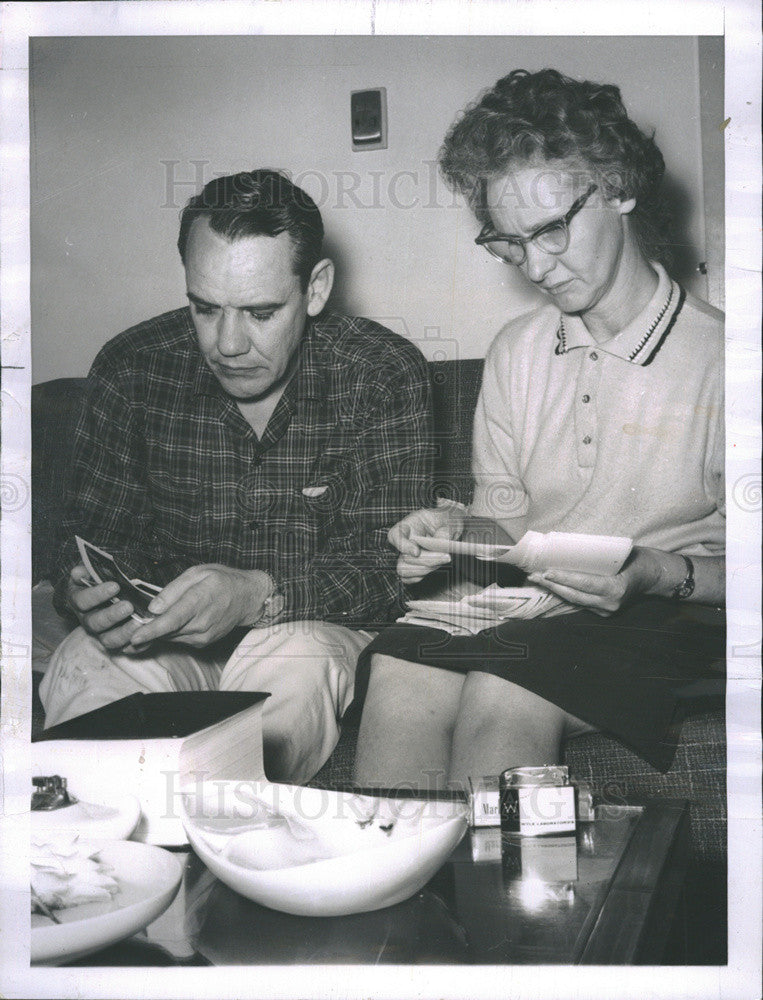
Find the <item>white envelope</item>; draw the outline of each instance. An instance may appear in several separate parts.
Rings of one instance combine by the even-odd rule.
[[[511,564],[528,573],[557,569],[599,575],[613,575],[619,572],[629,555],[633,545],[632,539],[619,536],[594,535],[578,533],[527,531],[516,545],[493,545],[452,540],[439,537],[414,535],[409,537],[423,549],[443,553],[470,555],[480,560]]]

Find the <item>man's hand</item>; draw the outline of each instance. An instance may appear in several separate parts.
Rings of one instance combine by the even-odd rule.
[[[258,570],[240,570],[216,564],[205,564],[188,569],[164,588],[150,603],[149,611],[157,617],[133,631],[131,645],[126,651],[141,651],[152,642],[162,638],[201,649],[227,634],[237,627],[252,625],[259,619],[264,602],[272,590],[272,581],[268,574]]]
[[[66,600],[82,626],[88,633],[98,639],[107,650],[121,650],[129,644],[133,634],[141,625],[131,618],[134,609],[130,601],[122,600],[111,604],[111,599],[119,594],[119,585],[115,582],[107,582],[96,585],[88,585],[90,576],[85,566],[80,563],[72,569],[67,583]]]
[[[407,584],[417,583],[435,569],[450,562],[450,554],[425,551],[409,537],[417,535],[450,539],[459,539],[463,531],[465,522],[465,512],[459,506],[450,504],[434,509],[421,509],[410,514],[391,528],[388,534],[388,541],[401,552],[397,565],[397,572],[403,582]]]
[[[602,576],[559,570],[552,570],[528,575],[527,581],[545,588],[572,603],[602,616],[609,616],[640,596],[654,591],[661,576],[661,567],[655,551],[644,547],[634,547],[626,564],[616,575]]]

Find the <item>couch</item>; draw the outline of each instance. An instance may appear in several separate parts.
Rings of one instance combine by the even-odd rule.
[[[724,964],[726,960],[726,867],[725,716],[721,704],[723,680],[704,682],[706,688],[697,692],[693,712],[684,722],[675,761],[667,773],[660,773],[604,733],[585,735],[568,742],[564,758],[575,778],[587,782],[602,801],[650,797],[680,798],[690,800],[690,850],[682,924],[677,930],[683,937],[683,954],[690,963]],[[39,384],[32,387],[32,556],[34,584],[49,577],[54,538],[68,465],[72,423],[82,395],[84,379],[63,378]],[[468,502],[471,488],[470,463],[470,429],[482,372],[482,360],[431,362],[436,442],[436,487],[439,494]],[[346,726],[336,749],[313,783],[329,787],[351,784],[357,724]],[[40,705],[35,701],[32,725],[41,726]]]

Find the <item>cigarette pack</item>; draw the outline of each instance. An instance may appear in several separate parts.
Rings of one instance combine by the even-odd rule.
[[[499,779],[498,775],[480,777],[479,779],[469,779],[471,794],[471,802],[470,823],[471,827],[500,826],[499,795]]]

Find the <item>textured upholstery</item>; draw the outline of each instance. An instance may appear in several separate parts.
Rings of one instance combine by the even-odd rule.
[[[725,789],[725,729],[723,712],[702,710],[685,721],[675,760],[668,774],[659,773],[612,739],[600,734],[585,735],[569,743],[565,758],[576,778],[588,782],[602,798],[616,801],[624,797],[669,797],[690,799],[692,843],[687,898],[689,909],[693,908],[695,961],[716,964],[725,961],[726,808]],[[71,443],[71,423],[83,393],[84,379],[59,379],[32,387],[33,574],[35,582],[49,575],[55,525],[60,510]],[[477,360],[431,362],[437,455],[435,493],[468,502],[471,492],[470,460],[472,419],[480,383],[483,361]],[[336,787],[352,783],[357,727],[347,726],[334,753],[313,784]],[[39,704],[35,702],[35,727],[40,724]]]
[[[443,361],[430,363],[434,425],[435,449],[435,494],[467,503],[471,498],[472,490],[471,463],[471,431],[474,411],[481,383],[483,359],[459,361]]]

